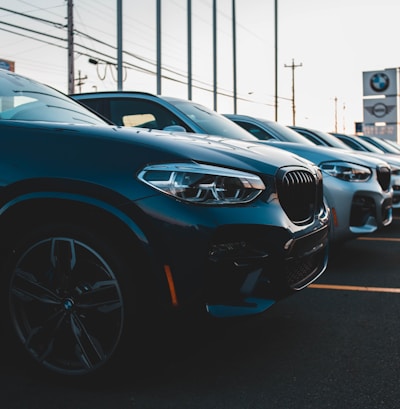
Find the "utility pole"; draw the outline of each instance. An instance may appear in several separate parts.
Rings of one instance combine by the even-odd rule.
[[[301,67],[302,65],[302,63],[301,63],[297,65],[294,63],[294,59],[292,59],[292,64],[290,65],[283,65],[292,69],[292,124],[294,127],[295,123],[295,80],[294,71],[295,73],[295,68]]]
[[[345,114],[346,106],[344,102],[343,105],[343,133],[346,133],[346,127]]]
[[[234,114],[237,114],[237,66],[236,45],[236,9],[235,0],[232,0],[232,27],[233,51],[232,49],[233,55],[233,93],[234,111],[233,109]]]
[[[214,110],[217,111],[217,0],[213,0],[213,79],[214,77],[213,84],[214,106]]]
[[[84,80],[86,80],[88,78],[87,75],[86,75],[82,77],[81,74],[81,70],[78,70],[78,76],[76,85],[79,87],[79,93],[81,93],[81,86],[84,85]]]
[[[74,51],[73,28],[73,0],[68,0],[67,7],[67,14],[68,36],[68,90],[69,94],[73,94],[75,86],[74,71]]]
[[[161,0],[157,0],[156,3],[156,17],[157,35],[156,33],[157,41],[157,95],[161,95],[162,90],[161,89],[162,69],[161,58],[162,54],[161,49]]]
[[[192,101],[192,6],[191,1],[193,0],[187,0],[187,49],[188,71],[188,99]]]
[[[275,42],[275,53],[274,57],[275,63],[275,113],[275,120],[277,123],[278,119],[278,0],[275,0],[274,5],[274,16],[275,22],[274,26],[275,30],[275,34],[274,38]]]
[[[337,103],[338,99],[335,95],[334,102],[335,100],[335,118],[334,129],[336,134],[338,132],[338,128],[337,125],[338,127],[337,112]]]
[[[123,22],[122,5],[122,0],[117,0],[117,62],[118,60],[117,69],[117,83],[118,91],[122,91],[123,74],[122,76],[123,62],[123,56],[122,33],[123,29],[122,26]]]

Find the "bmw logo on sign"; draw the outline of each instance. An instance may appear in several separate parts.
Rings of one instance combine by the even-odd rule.
[[[370,85],[373,90],[377,92],[383,92],[387,90],[390,84],[389,77],[384,73],[376,73],[371,77],[370,81]]]

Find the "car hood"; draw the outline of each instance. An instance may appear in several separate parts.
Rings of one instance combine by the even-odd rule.
[[[260,171],[267,173],[273,173],[273,168],[278,168],[289,165],[304,166],[310,166],[310,161],[294,153],[272,146],[264,144],[260,144],[258,140],[252,141],[232,139],[214,135],[183,132],[169,132],[121,127],[117,129],[123,138],[130,138],[134,137],[136,141],[140,139],[141,143],[154,145],[153,139],[157,141],[157,147],[173,154],[199,161],[212,161],[219,164],[231,167],[239,167],[253,171]]]
[[[386,162],[394,168],[399,169],[400,169],[400,156],[398,155],[394,155],[383,153],[379,153],[364,151],[355,151],[355,153],[370,157],[376,158],[382,160]]]
[[[333,161],[344,161],[358,164],[374,168],[380,165],[388,165],[387,161],[380,158],[365,155],[361,155],[351,151],[346,151],[342,149],[318,145],[314,146],[307,146],[295,143],[270,140],[267,141],[260,141],[260,143],[271,146],[275,146],[303,157],[319,165],[324,162]]]
[[[70,157],[73,166],[79,166],[79,163],[90,162],[92,166],[114,167],[130,165],[140,167],[152,163],[184,161],[195,161],[212,164],[259,173],[274,174],[278,168],[290,165],[308,166],[308,162],[295,154],[267,145],[199,134],[183,133],[185,134],[112,126],[75,125],[43,122],[22,122],[0,121],[4,133],[10,132],[14,138],[7,140],[7,151],[11,153],[23,163],[23,155],[30,156],[34,154],[38,164],[49,160],[49,152],[56,152],[62,157]],[[53,155],[52,161],[57,162],[57,158]],[[22,153],[21,146],[25,147]]]

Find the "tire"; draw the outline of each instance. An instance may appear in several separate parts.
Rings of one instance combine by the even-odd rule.
[[[113,363],[118,356],[123,356],[123,346],[127,333],[127,319],[135,315],[135,294],[124,258],[106,237],[85,227],[65,225],[53,225],[36,230],[22,239],[16,248],[14,256],[7,269],[9,276],[8,296],[9,304],[9,320],[15,334],[29,357],[43,369],[60,375],[84,377],[101,373]],[[123,295],[129,293],[129,298]]]

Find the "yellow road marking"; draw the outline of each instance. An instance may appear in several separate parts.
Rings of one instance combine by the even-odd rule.
[[[385,288],[379,287],[357,286],[341,285],[321,284],[311,284],[307,287],[311,288],[324,289],[336,290],[359,291],[372,292],[395,293],[400,293],[400,288]]]

